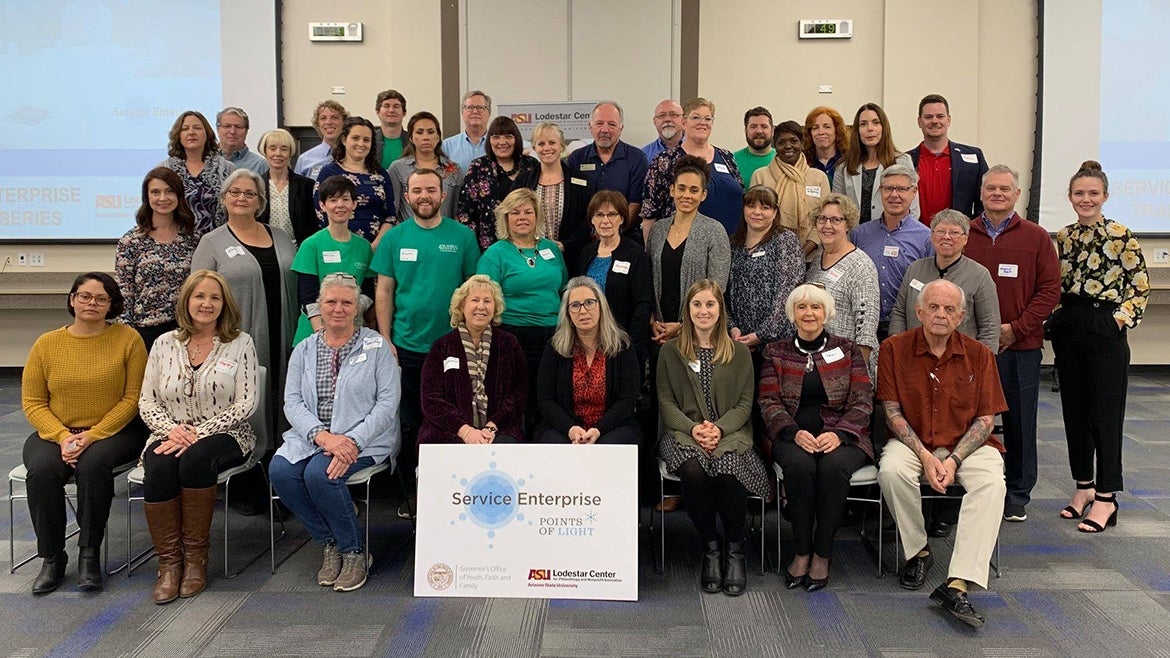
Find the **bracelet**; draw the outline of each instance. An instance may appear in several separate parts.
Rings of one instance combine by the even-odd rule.
[[[959,457],[953,452],[948,455],[948,459],[949,458],[953,459],[955,463],[957,468],[961,466],[963,460]]]

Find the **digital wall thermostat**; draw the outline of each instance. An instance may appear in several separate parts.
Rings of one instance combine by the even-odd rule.
[[[309,35],[310,41],[332,41],[361,42],[363,38],[362,33],[363,23],[359,22],[342,23],[328,22],[309,23]]]
[[[847,39],[853,37],[853,19],[806,19],[798,21],[798,36],[802,39]]]

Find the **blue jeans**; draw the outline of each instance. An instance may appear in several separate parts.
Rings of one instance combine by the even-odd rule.
[[[335,543],[340,553],[359,552],[363,550],[363,540],[346,481],[355,472],[374,465],[373,457],[362,457],[352,464],[342,477],[330,480],[325,472],[333,458],[321,452],[294,464],[278,454],[273,457],[269,469],[271,482],[282,502],[303,524],[317,544]]]
[[[1009,410],[1003,413],[1003,439],[1006,450],[1004,457],[1008,502],[1026,506],[1030,501],[1030,494],[1037,481],[1037,414],[1042,354],[1040,348],[1032,350],[1007,350],[997,355],[997,364],[1002,387]]]

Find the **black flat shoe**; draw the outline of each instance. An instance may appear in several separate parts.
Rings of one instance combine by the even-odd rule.
[[[62,551],[59,555],[43,559],[42,568],[33,582],[32,593],[36,595],[41,595],[49,593],[57,589],[63,581],[68,560],[66,552]]]
[[[808,574],[797,576],[792,575],[786,567],[783,574],[785,585],[787,589],[805,588]]]
[[[1108,504],[1113,505],[1113,511],[1103,526],[1096,522],[1085,518],[1077,526],[1078,531],[1085,533],[1094,534],[1104,532],[1106,528],[1116,526],[1118,517],[1119,506],[1115,494],[1107,497],[1096,493],[1093,504]]]
[[[980,628],[984,623],[984,617],[975,611],[968,600],[967,593],[947,586],[946,584],[942,584],[931,593],[930,599],[938,603],[952,615],[961,621],[974,628]]]
[[[945,538],[951,535],[953,528],[951,523],[944,521],[935,520],[929,526],[927,534],[933,538]]]
[[[932,554],[928,553],[927,555],[921,557],[916,555],[908,560],[904,566],[900,574],[899,581],[900,586],[906,589],[920,589],[924,584],[926,579],[926,575],[933,566],[934,562]]]
[[[706,543],[701,568],[701,586],[704,592],[711,593],[719,593],[723,588],[723,573],[722,564],[723,558],[720,540],[715,540]]]
[[[100,549],[95,547],[80,548],[78,567],[78,588],[83,591],[99,591],[103,588],[102,571],[100,560]]]
[[[817,591],[826,587],[829,582],[829,572],[831,569],[831,559],[827,565],[825,578],[819,579],[811,577],[811,575],[807,576],[805,587],[805,591],[809,593]]]

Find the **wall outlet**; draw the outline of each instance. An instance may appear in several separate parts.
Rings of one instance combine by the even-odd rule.
[[[32,267],[45,267],[45,258],[43,253],[29,253],[29,265]]]
[[[22,267],[28,265],[28,261],[27,254],[22,252],[17,254],[17,265]]]
[[[1153,258],[1153,262],[1158,263],[1166,263],[1170,262],[1170,249],[1161,248],[1154,250]]]

